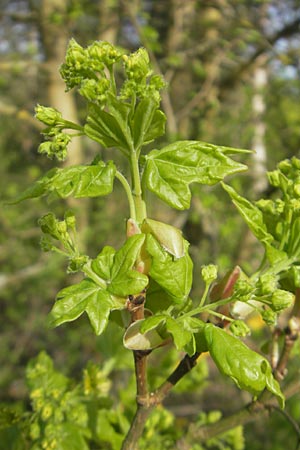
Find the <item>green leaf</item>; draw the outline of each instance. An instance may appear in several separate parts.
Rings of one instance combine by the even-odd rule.
[[[147,132],[144,137],[144,145],[149,143],[161,136],[165,133],[165,131],[166,115],[160,110],[156,110],[153,117],[151,124]]]
[[[175,303],[184,301],[189,294],[192,284],[192,273],[193,265],[188,253],[188,242],[184,240],[185,252],[184,256],[176,260],[167,252],[162,247],[156,239],[150,234],[148,234],[146,245],[147,250],[152,257],[152,264],[149,272],[152,279],[164,289],[171,297]]]
[[[240,196],[234,189],[225,183],[221,183],[223,188],[229,195],[243,218],[257,239],[263,243],[269,243],[273,240],[273,236],[269,233],[263,219],[263,215],[259,208],[257,207],[245,198]]]
[[[144,333],[151,330],[156,328],[160,325],[165,323],[166,319],[166,315],[162,314],[157,314],[159,315],[155,315],[151,316],[144,320],[140,328],[141,333]]]
[[[154,313],[161,312],[167,310],[169,306],[173,305],[174,301],[171,295],[167,293],[164,289],[151,278],[150,277],[149,285],[147,288],[146,304],[149,309]]]
[[[172,207],[181,210],[190,208],[191,192],[188,184],[195,182],[202,184],[212,185],[222,180],[225,176],[246,170],[246,166],[232,160],[222,152],[223,148],[215,145],[196,141],[178,141],[167,146],[160,150],[154,150],[145,156],[146,160],[146,165],[143,177],[148,189],[153,192]]]
[[[41,197],[47,194],[50,188],[52,178],[55,176],[59,169],[55,168],[54,168],[49,171],[48,171],[44,177],[37,181],[31,186],[25,190],[22,194],[18,195],[14,200],[8,202],[8,204],[16,204],[24,200],[32,198],[36,198]]]
[[[112,192],[113,188],[113,183],[116,169],[113,162],[109,161],[107,165],[101,161],[97,165],[83,166],[77,166],[68,168],[60,169],[57,175],[52,179],[52,188],[60,197],[65,198],[71,195],[75,198],[104,196]]]
[[[49,316],[49,324],[51,327],[55,327],[66,322],[74,321],[85,312],[88,314],[92,327],[97,335],[101,334],[107,325],[110,310],[116,307],[109,294],[90,279],[84,279],[79,283],[63,289],[57,294],[57,298]]]
[[[105,280],[110,280],[111,278],[111,270],[113,265],[114,257],[116,252],[113,247],[109,246],[105,246],[102,250],[101,252],[92,263],[91,266],[93,271],[99,276]]]
[[[129,237],[121,249],[115,254],[114,261],[111,270],[111,277],[108,286],[108,291],[115,295],[126,296],[139,293],[148,285],[148,277],[145,275],[133,269],[140,251],[145,239],[145,234],[138,234]]]
[[[184,256],[185,251],[184,246],[184,241],[181,230],[178,229],[168,224],[147,218],[143,223],[141,229],[144,233],[151,233],[157,240],[165,250],[176,258],[180,258]]]
[[[285,268],[289,262],[288,257],[286,253],[276,248],[269,244],[268,243],[265,247],[266,253],[267,258],[271,266],[279,265],[283,264]]]
[[[141,332],[141,328],[144,323],[144,319],[141,320],[138,320],[131,324],[127,329],[124,335],[123,339],[123,343],[126,348],[132,350],[148,350],[156,348],[160,346],[167,340],[160,336],[158,332],[154,327],[146,331]]]
[[[105,147],[116,147],[122,149],[125,153],[129,153],[132,145],[132,139],[127,122],[126,116],[128,116],[130,111],[129,105],[119,105],[113,110],[113,114],[109,113],[94,105],[91,108],[87,119],[87,123],[84,127],[84,131],[87,136],[96,141]]]
[[[29,188],[13,202],[16,203],[30,198],[34,198],[55,193],[58,197],[65,198],[71,195],[75,198],[103,196],[112,192],[113,188],[113,184],[116,168],[111,160],[107,165],[101,161],[96,165],[67,167],[62,169],[53,169],[47,173],[44,177],[37,181],[33,186]]]
[[[152,139],[149,142],[149,138],[147,138],[148,133],[153,121],[155,113],[157,109],[158,103],[153,99],[147,97],[141,100],[136,109],[133,119],[133,127],[132,125],[133,133],[134,145],[136,149],[140,148],[145,144],[149,143]]]
[[[290,234],[288,243],[286,251],[289,256],[292,257],[299,259],[300,255],[300,217],[297,217],[293,222],[290,232]]]
[[[255,396],[257,396],[266,388],[277,397],[282,408],[284,405],[284,397],[280,389],[278,382],[273,378],[271,366],[265,358],[250,349],[242,342],[237,338],[230,335],[223,330],[211,324],[206,324],[204,328],[204,334],[208,349],[214,361],[221,373],[230,377],[237,385],[241,389],[245,389]]]
[[[168,317],[166,321],[166,327],[168,332],[172,335],[175,346],[176,346],[177,350],[181,350],[192,340],[193,334],[182,326],[182,322],[181,324],[171,317]]]

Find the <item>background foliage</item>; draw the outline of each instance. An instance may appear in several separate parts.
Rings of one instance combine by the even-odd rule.
[[[299,38],[300,6],[298,1],[229,1],[176,0],[152,1],[74,0],[0,1],[0,69],[0,112],[1,196],[8,198],[23,190],[44,172],[52,167],[52,163],[37,155],[36,151],[41,139],[39,125],[33,118],[33,108],[38,103],[54,106],[72,120],[79,110],[79,118],[85,114],[81,100],[71,94],[65,95],[63,85],[58,77],[58,67],[62,62],[68,41],[73,36],[83,46],[95,39],[109,40],[131,50],[143,45],[149,50],[155,70],[163,73],[169,84],[169,88],[163,99],[163,108],[168,117],[168,139],[198,139],[223,145],[256,149],[257,153],[248,160],[249,174],[235,178],[232,184],[250,198],[271,195],[262,173],[267,169],[273,170],[280,159],[299,154],[300,130],[299,102],[300,94]],[[36,200],[16,207],[2,207],[0,214],[0,275],[1,303],[0,402],[7,404],[23,404],[27,394],[25,382],[25,365],[42,350],[47,350],[54,359],[56,368],[80,380],[83,368],[89,359],[102,366],[111,357],[116,337],[116,330],[108,330],[105,336],[95,339],[84,317],[77,323],[49,331],[45,326],[45,319],[56,294],[64,285],[64,261],[56,256],[42,255],[39,247],[40,233],[36,219],[49,210],[46,202]],[[237,264],[243,264],[244,271],[255,266],[260,250],[223,193],[217,188],[197,188],[191,211],[175,214],[156,199],[149,215],[183,228],[186,238],[192,243],[191,252],[195,262],[195,273],[199,273],[201,264],[214,262],[219,264],[223,272]],[[79,214],[82,246],[94,257],[103,244],[118,245],[125,225],[113,218],[121,212],[125,218],[127,214],[125,198],[117,190],[110,198],[76,202],[68,205]],[[245,394],[234,392],[238,400],[228,407],[233,395],[226,382],[214,380],[214,371],[211,367],[209,388],[189,397],[193,382],[184,381],[186,394],[182,385],[168,400],[170,408],[184,427],[190,417],[198,416],[198,420],[213,420],[199,414],[204,404],[204,410],[218,409],[228,412],[242,401]],[[129,383],[128,370],[132,365],[129,352],[124,351],[116,355],[109,373],[113,375],[112,395],[127,395],[124,390]],[[283,416],[274,416],[273,434],[279,434],[275,441],[294,444],[296,439]],[[75,164],[93,151],[84,139],[74,146],[69,164]],[[258,424],[255,429],[256,443],[251,430],[251,449],[261,448],[265,425]],[[300,415],[297,400],[293,399],[287,406],[299,422]],[[203,365],[192,377],[206,377]],[[66,208],[63,204],[54,204],[58,216]],[[201,285],[195,287],[195,296],[201,290]],[[163,363],[167,371],[172,361]],[[264,441],[264,448],[272,448]]]

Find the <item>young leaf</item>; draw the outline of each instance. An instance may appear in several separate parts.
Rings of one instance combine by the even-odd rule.
[[[271,366],[265,358],[250,349],[242,342],[237,338],[230,335],[223,330],[211,324],[206,324],[204,328],[204,334],[208,349],[214,361],[221,373],[230,377],[237,385],[240,389],[244,389],[257,396],[266,388],[277,397],[282,408],[284,405],[284,397],[280,389],[278,382],[273,378]]]
[[[132,350],[149,350],[160,346],[166,341],[160,335],[155,328],[153,328],[144,332],[141,332],[141,328],[145,320],[138,320],[131,324],[127,329],[124,335],[123,339],[123,343],[126,348]]]
[[[48,193],[50,189],[51,183],[52,178],[56,175],[59,169],[55,168],[53,168],[45,174],[46,175],[39,180],[38,180],[31,186],[19,195],[13,200],[8,202],[8,204],[16,204],[27,199],[42,197]]]
[[[165,132],[166,115],[160,110],[156,110],[152,119],[152,121],[149,128],[145,134],[144,139],[144,145],[145,145],[151,142],[155,139],[163,135]]]
[[[101,252],[92,263],[91,266],[93,271],[99,276],[105,280],[110,280],[111,276],[111,269],[113,264],[114,258],[116,252],[113,248],[109,246],[105,246],[102,250]]]
[[[140,101],[135,111],[133,119],[133,127],[132,125],[133,133],[134,145],[136,149],[140,148],[145,144],[149,143],[149,141],[146,137],[151,126],[154,118],[155,112],[157,111],[158,103],[152,98],[146,97]]]
[[[133,267],[136,262],[139,252],[144,242],[145,238],[145,234],[137,234],[128,238],[124,245],[115,255],[111,271],[111,278],[108,287],[109,292],[116,295],[126,296],[130,294],[136,294],[142,291],[148,285],[148,277],[140,272],[133,270]]]
[[[184,241],[185,248],[185,252],[184,256],[176,260],[171,255],[165,251],[156,239],[149,233],[147,236],[146,246],[147,250],[152,257],[152,264],[149,272],[152,279],[164,289],[171,297],[175,303],[184,301],[189,294],[192,283],[192,272],[193,266],[192,261],[188,254],[188,245],[187,241]]]
[[[98,142],[105,147],[116,147],[122,149],[126,154],[130,151],[132,139],[126,118],[126,116],[124,121],[124,115],[128,115],[130,110],[129,105],[119,104],[117,108],[116,107],[113,114],[111,114],[94,105],[91,108],[87,119],[87,123],[84,127],[85,134],[92,139]],[[119,111],[121,107],[123,111]]]
[[[129,237],[121,249],[116,252],[112,247],[106,246],[92,263],[91,267],[94,273],[107,282],[107,291],[111,294],[117,296],[125,297],[131,294],[136,294],[142,291],[147,285],[149,280],[147,276],[133,269],[140,251],[145,239],[145,234],[139,234]]]
[[[58,293],[56,301],[49,315],[49,324],[51,327],[55,327],[66,322],[74,321],[84,313],[85,311],[88,315],[94,330],[97,335],[101,334],[107,323],[110,310],[115,308],[116,306],[111,299],[109,293],[102,289],[90,279],[84,279],[79,283],[63,289]]]
[[[174,301],[173,297],[169,294],[158,284],[150,277],[149,285],[147,288],[147,292],[146,303],[147,307],[154,313],[161,312],[167,310],[169,306],[173,305]]]
[[[177,349],[178,350],[182,350],[191,340],[193,336],[193,334],[182,326],[182,322],[181,324],[171,317],[168,317],[166,321],[166,327],[168,332],[172,335],[174,343]]]
[[[60,197],[65,198],[71,195],[75,198],[89,197],[93,197],[106,195],[112,192],[115,173],[116,169],[113,162],[109,161],[107,165],[101,161],[97,164],[88,166],[77,166],[63,169],[59,169],[57,174],[52,178],[51,189],[57,193]]]
[[[202,184],[212,185],[222,180],[225,176],[246,170],[245,166],[231,159],[222,152],[222,147],[206,143],[195,141],[178,141],[167,146],[160,150],[154,150],[145,156],[146,161],[146,165],[143,177],[148,189],[153,192],[168,204],[173,207],[180,210],[187,209],[190,207],[191,194],[189,184],[195,182]]]
[[[184,240],[182,236],[182,232],[178,229],[168,224],[147,218],[144,221],[141,228],[144,233],[151,233],[157,240],[165,250],[176,258],[180,258],[184,256],[185,249],[184,248]]]
[[[265,244],[269,243],[273,240],[273,236],[269,233],[263,219],[263,215],[259,208],[258,208],[253,204],[245,198],[240,196],[234,189],[224,183],[220,183],[224,189],[230,196],[233,202],[237,208],[243,218],[251,230],[258,240]]]
[[[56,168],[51,170],[31,187],[24,191],[14,202],[15,203],[28,199],[48,195],[52,193],[56,194],[58,197],[65,198],[71,195],[75,198],[103,196],[112,192],[115,173],[116,169],[114,164],[111,160],[107,165],[101,161],[98,164],[86,166],[76,166],[60,169]]]

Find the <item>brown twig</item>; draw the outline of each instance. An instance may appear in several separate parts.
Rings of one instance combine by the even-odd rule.
[[[143,432],[146,421],[154,408],[156,406],[161,403],[168,394],[174,385],[196,365],[199,353],[197,353],[192,356],[185,355],[177,367],[164,383],[155,391],[149,394],[147,390],[147,384],[146,363],[148,352],[135,351],[134,353],[137,388],[137,411],[132,421],[131,426],[122,446],[122,450],[134,450],[138,448],[137,443]]]

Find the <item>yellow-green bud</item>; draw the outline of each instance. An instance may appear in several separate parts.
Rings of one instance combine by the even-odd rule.
[[[273,274],[268,273],[264,273],[266,274],[261,275],[258,282],[258,287],[262,295],[270,294],[274,292],[276,290],[278,282],[278,277]]]
[[[62,115],[59,111],[54,108],[37,105],[35,109],[35,117],[40,121],[46,125],[50,126],[54,126],[58,124],[59,122],[63,123]]]
[[[232,322],[229,327],[230,331],[236,336],[240,337],[244,337],[250,334],[250,330],[248,326],[244,321],[240,320],[236,320]]]
[[[210,284],[215,280],[217,279],[217,273],[218,269],[216,265],[210,264],[209,265],[203,266],[201,270],[201,274],[203,279],[206,284]]]
[[[272,302],[272,309],[277,312],[281,311],[291,306],[292,306],[295,297],[293,296],[295,295],[290,292],[284,290],[278,289],[272,294],[271,300]]]
[[[273,311],[270,309],[267,309],[260,311],[262,318],[268,326],[269,325],[276,325],[277,321],[277,314]]]

